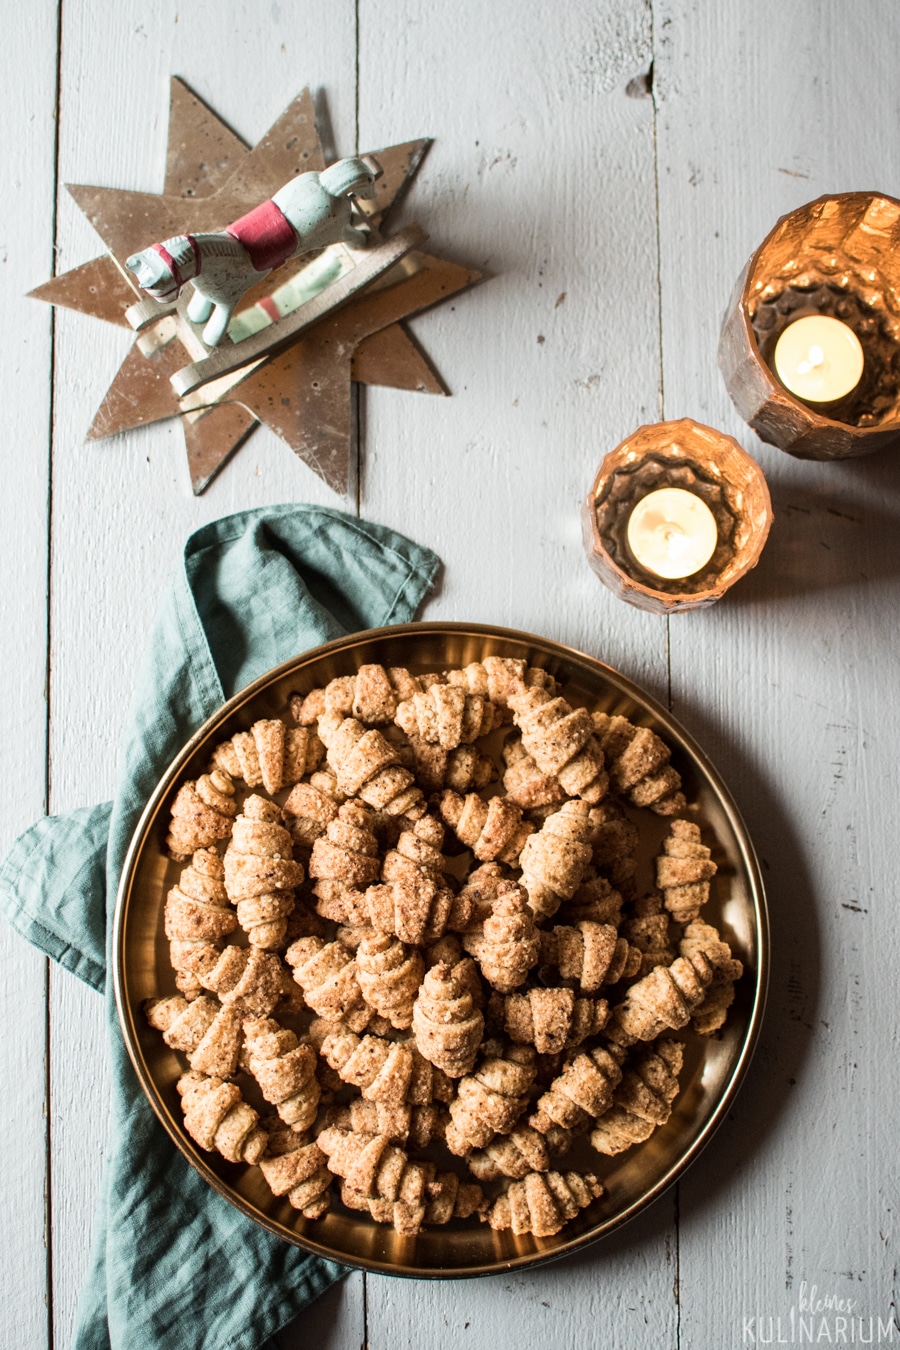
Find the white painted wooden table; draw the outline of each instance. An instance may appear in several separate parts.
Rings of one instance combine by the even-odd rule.
[[[123,332],[22,298],[37,283],[97,254],[98,242],[61,187],[66,180],[159,191],[163,180],[168,76],[178,74],[252,142],[307,82],[324,89],[340,153],[429,134],[437,138],[408,206],[445,254],[490,270],[495,279],[413,324],[453,391],[451,400],[373,389],[361,401],[358,509],[435,548],[446,568],[425,616],[517,625],[585,649],[644,684],[700,739],[730,784],[764,861],[773,921],[773,974],[767,1019],[753,1068],[728,1120],[686,1178],[624,1232],[573,1259],[511,1278],[432,1284],[353,1275],[280,1336],[281,1348],[395,1350],[736,1346],[783,1334],[813,1285],[900,1342],[895,1300],[898,1102],[897,663],[899,468],[889,454],[829,465],[798,462],[758,442],[733,411],[715,366],[718,323],[738,270],[779,214],[824,192],[872,188],[900,194],[897,73],[900,9],[892,0],[727,0],[461,1],[237,0],[34,0],[4,9],[2,236],[3,537],[1,847],[36,818],[112,795],[117,738],[150,615],[191,529],[236,509],[295,499],[340,504],[272,434],[258,430],[202,498],[190,497],[179,430],[170,423],[89,447],[83,436],[130,340]],[[69,1345],[106,1148],[104,1038],[99,998],[7,933],[2,942],[2,1136],[7,1142],[1,1245],[4,1294],[0,1344],[15,1350]],[[777,520],[759,568],[715,609],[665,620],[618,603],[588,571],[579,542],[578,507],[601,456],[641,422],[689,415],[735,434],[768,472]],[[822,1343],[851,1338],[833,1308]]]

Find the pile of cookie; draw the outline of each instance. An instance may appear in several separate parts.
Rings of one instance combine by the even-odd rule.
[[[179,1086],[186,1130],[200,1147],[260,1168],[270,1187],[310,1220],[327,1212],[336,1178],[342,1203],[411,1236],[425,1226],[478,1216],[494,1228],[550,1237],[604,1191],[597,1174],[565,1165],[575,1140],[587,1138],[598,1155],[614,1155],[648,1138],[671,1114],[683,1058],[682,1028],[710,1036],[723,1024],[742,968],[717,930],[700,917],[716,868],[662,739],[624,718],[569,705],[547,672],[510,658],[490,657],[462,668],[424,676],[373,664],[291,700],[284,718],[265,718],[216,748],[206,774],[181,786],[173,804],[166,848],[183,868],[165,903],[165,925],[178,994],[148,1001],[145,1015],[185,1063]],[[635,806],[669,819],[652,892],[640,895],[636,880],[641,815]]]

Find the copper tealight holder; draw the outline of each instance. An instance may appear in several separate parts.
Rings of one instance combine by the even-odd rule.
[[[604,584],[621,599],[650,612],[666,614],[713,604],[757,563],[773,520],[769,491],[760,468],[732,437],[687,418],[640,427],[604,458],[582,509],[583,535],[589,563]],[[652,574],[637,560],[628,545],[627,528],[632,511],[645,496],[662,487],[680,487],[700,497],[715,517],[718,541],[709,562],[692,576],[670,580]]]
[[[799,458],[829,460],[865,454],[897,443],[900,433],[900,201],[876,192],[858,192],[822,197],[782,217],[752,257],[739,278],[723,322],[718,358],[728,391],[742,416],[762,439]],[[795,319],[813,312],[838,318],[855,332],[864,350],[864,370],[860,384],[837,403],[817,408],[800,400],[781,384],[771,366],[775,344],[786,326]]]

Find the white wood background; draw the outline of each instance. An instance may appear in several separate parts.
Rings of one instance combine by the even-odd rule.
[[[727,1122],[683,1182],[621,1234],[571,1260],[511,1278],[434,1284],[353,1275],[278,1337],[281,1350],[413,1350],[663,1346],[714,1350],[748,1343],[743,1319],[787,1317],[811,1285],[892,1326],[895,1339],[898,1059],[896,871],[898,527],[900,471],[889,454],[827,466],[798,462],[758,442],[733,411],[715,366],[718,323],[738,270],[779,214],[824,192],[873,188],[900,195],[900,8],[890,0],[571,0],[548,7],[529,0],[298,0],[253,4],[240,0],[37,0],[4,9],[0,379],[8,425],[0,446],[3,504],[0,683],[8,718],[2,745],[0,848],[35,818],[112,795],[117,740],[149,618],[189,531],[235,509],[288,500],[336,500],[268,431],[258,430],[202,498],[190,497],[179,430],[166,424],[89,446],[83,436],[130,340],[122,331],[24,299],[27,289],[99,252],[97,240],[61,187],[66,180],[159,191],[163,172],[169,75],[179,74],[247,139],[255,141],[305,83],[324,90],[340,153],[428,134],[437,140],[406,207],[447,255],[488,269],[495,278],[413,325],[455,394],[450,400],[372,389],[361,398],[359,511],[433,547],[446,562],[443,583],[425,615],[506,624],[544,633],[600,656],[662,697],[707,749],[733,789],[764,861],[773,920],[774,965],[768,1016],[754,1066]],[[2,944],[2,1131],[9,1148],[0,1235],[4,1311],[0,1343],[11,1350],[69,1346],[107,1142],[101,1000],[7,933]],[[760,567],[715,609],[665,620],[618,603],[591,575],[581,553],[577,510],[600,458],[638,423],[689,414],[736,435],[767,471],[778,517]]]

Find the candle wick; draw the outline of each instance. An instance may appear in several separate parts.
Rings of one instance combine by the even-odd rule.
[[[812,345],[808,352],[808,360],[800,361],[797,368],[799,374],[805,375],[814,369],[823,365],[825,359],[823,349],[817,345]]]

